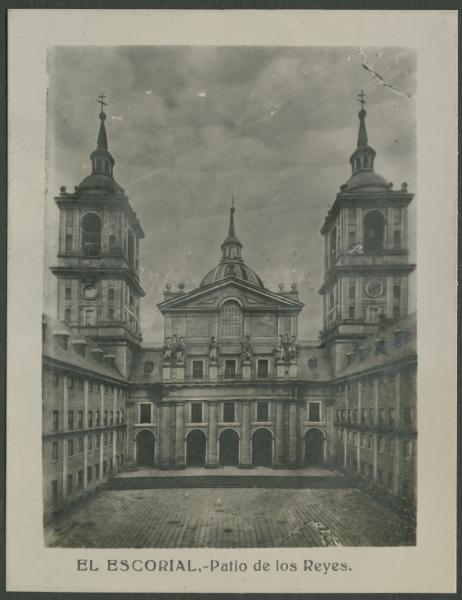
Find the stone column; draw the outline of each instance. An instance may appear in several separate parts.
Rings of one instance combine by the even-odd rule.
[[[67,375],[63,375],[63,421],[62,430],[67,432],[68,428],[68,379]],[[59,424],[58,422],[58,426],[59,428]]]
[[[218,451],[217,428],[217,402],[210,402],[208,406],[208,448],[207,467],[212,468],[218,467]]]
[[[275,466],[283,466],[284,462],[284,405],[282,401],[276,401],[276,412],[275,435],[275,453],[274,462]]]
[[[379,423],[379,394],[378,379],[379,378],[375,377],[374,382],[374,393],[375,417],[376,423]],[[379,437],[376,433],[374,436],[374,443],[373,466],[373,475],[375,481],[377,479],[378,461],[378,437]]]
[[[67,439],[62,439],[62,463],[63,467],[62,472],[62,495],[64,501],[67,496],[67,463],[68,459],[67,446]]]
[[[290,466],[296,465],[297,457],[297,441],[297,406],[296,402],[291,401],[289,404],[289,433],[288,456],[288,461]]]
[[[242,404],[242,412],[241,435],[241,440],[240,455],[239,468],[251,468],[251,450],[250,443],[251,445],[250,432],[250,405],[249,401],[243,401]]]
[[[112,432],[113,440],[113,469],[115,474],[117,471],[117,459],[116,461],[117,453],[117,437],[119,430],[117,426],[117,432],[113,428]],[[116,425],[116,420],[117,398],[117,389],[114,385],[113,398],[113,425]]]
[[[88,436],[86,433],[84,436],[84,457],[83,474],[84,478],[83,479],[83,487],[84,491],[86,489],[88,484],[87,477],[88,455]]]
[[[171,468],[171,462],[170,450],[171,442],[171,404],[162,404],[161,409],[162,419],[161,424],[160,445],[161,451],[159,468]]]
[[[401,461],[400,452],[401,448],[400,445],[400,440],[393,434],[393,458],[394,456],[393,465],[393,493],[395,496],[399,496],[400,488],[400,459]],[[395,378],[395,393],[394,416],[394,427],[401,428],[401,372],[397,371]]]
[[[175,468],[185,468],[185,459],[184,436],[184,402],[177,402],[175,410]]]

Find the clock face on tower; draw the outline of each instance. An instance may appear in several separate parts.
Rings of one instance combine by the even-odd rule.
[[[83,291],[83,295],[86,300],[95,300],[98,296],[98,291],[97,287],[93,284],[88,284],[84,286]]]
[[[377,298],[383,295],[384,291],[384,285],[383,281],[375,279],[375,280],[368,281],[365,285],[365,292],[369,297],[373,298]]]

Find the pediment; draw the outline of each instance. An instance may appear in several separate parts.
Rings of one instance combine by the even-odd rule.
[[[225,301],[234,299],[246,310],[294,310],[299,311],[304,306],[300,301],[249,284],[240,280],[230,278],[205,287],[194,290],[179,297],[172,298],[159,304],[160,311],[177,310],[218,310]]]

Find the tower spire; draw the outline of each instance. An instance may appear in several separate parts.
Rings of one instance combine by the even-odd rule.
[[[235,226],[234,221],[235,203],[234,196],[232,196],[230,211],[229,235],[229,237],[235,237]]]
[[[97,101],[100,105],[100,111],[99,115],[100,123],[97,141],[97,146],[96,150],[92,152],[91,157],[93,174],[102,174],[111,177],[113,176],[113,167],[115,162],[108,149],[108,143],[105,125],[106,115],[104,111],[104,107],[107,106],[106,97],[103,92],[98,96]]]
[[[361,109],[358,113],[359,123],[357,142],[357,147],[349,159],[352,166],[352,170],[353,174],[363,171],[373,171],[374,160],[376,155],[375,150],[368,145],[368,139],[365,120],[367,113],[364,107],[366,102],[365,98],[365,94],[363,90],[356,96],[361,105]]]
[[[235,203],[234,196],[232,196],[230,211],[230,216],[228,233],[228,237],[224,241],[221,247],[222,251],[222,261],[237,260],[242,262],[241,254],[242,244],[236,236],[235,229],[234,215],[235,211]]]

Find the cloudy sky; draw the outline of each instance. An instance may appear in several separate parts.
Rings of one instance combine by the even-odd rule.
[[[167,283],[185,282],[187,290],[193,289],[220,258],[220,245],[227,233],[228,211],[232,194],[236,201],[236,229],[243,246],[243,257],[271,290],[297,281],[305,308],[300,318],[299,339],[315,339],[321,327],[321,298],[317,293],[322,280],[323,244],[319,230],[340,186],[350,175],[349,157],[356,145],[358,103],[355,95],[363,88],[367,97],[369,143],[377,152],[375,169],[398,187],[407,180],[411,191],[415,191],[415,108],[416,60],[414,52],[400,48],[362,48],[365,59],[392,88],[388,88],[364,68],[357,48],[187,47],[145,47],[63,47],[50,50],[48,101],[48,189],[45,244],[45,310],[55,316],[55,282],[47,267],[55,263],[58,211],[52,198],[63,184],[72,190],[90,171],[89,155],[96,145],[99,109],[95,99],[102,90],[108,98],[107,126],[110,151],[115,159],[115,178],[125,189],[147,235],[141,246],[142,283],[147,294],[142,305],[142,328],[145,340],[162,339],[162,320],[156,306]]]

